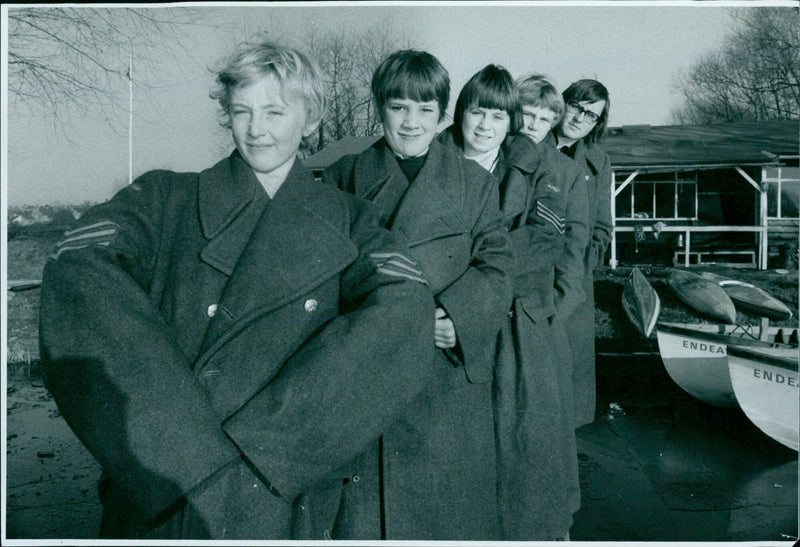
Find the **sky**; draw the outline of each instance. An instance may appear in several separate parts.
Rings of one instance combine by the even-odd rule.
[[[204,24],[183,29],[178,44],[148,64],[148,74],[140,75],[136,49],[133,53],[133,81],[158,79],[157,87],[133,86],[132,154],[129,159],[128,132],[128,84],[120,81],[113,85],[121,106],[110,113],[111,125],[101,117],[63,110],[58,124],[46,113],[13,107],[3,119],[3,186],[8,205],[50,204],[57,205],[106,201],[129,180],[129,164],[134,177],[148,170],[162,168],[183,171],[201,171],[228,155],[232,145],[219,128],[216,105],[207,95],[214,79],[208,68],[233,50],[238,42],[262,31],[285,42],[307,25],[364,30],[387,19],[417,47],[437,56],[450,73],[452,86],[450,112],[460,89],[470,76],[489,63],[501,64],[516,76],[533,70],[550,76],[561,90],[576,79],[595,78],[606,84],[611,96],[610,126],[637,124],[670,125],[671,111],[681,104],[676,79],[702,56],[719,49],[733,25],[728,13],[731,6],[753,6],[756,2],[728,1],[561,2],[460,2],[416,3],[366,2],[264,3],[255,7],[230,4],[180,5],[204,11]]]

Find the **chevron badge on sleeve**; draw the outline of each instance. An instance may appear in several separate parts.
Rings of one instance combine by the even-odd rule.
[[[558,233],[563,235],[565,231],[565,218],[561,217],[540,201],[537,201],[536,214],[555,228]]]
[[[371,252],[369,256],[378,272],[387,275],[405,278],[428,285],[423,273],[418,267],[417,264],[405,256],[399,253],[389,252]]]
[[[111,221],[105,220],[93,224],[65,232],[64,239],[57,243],[55,251],[49,258],[57,260],[62,253],[68,251],[82,249],[94,245],[109,246],[119,229],[118,225]]]

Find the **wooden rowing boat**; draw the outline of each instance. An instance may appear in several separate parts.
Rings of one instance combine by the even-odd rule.
[[[781,343],[797,339],[797,329],[773,327],[768,328],[765,340],[759,340],[762,331],[759,327],[703,324],[688,324],[658,323],[656,327],[660,356],[669,375],[676,384],[689,394],[712,405],[724,407],[736,407],[737,403],[731,382],[727,358],[729,346],[748,347],[765,350],[797,349],[796,345]]]
[[[734,303],[724,290],[716,283],[693,273],[684,270],[672,269],[668,276],[668,284],[682,302],[699,313],[720,322],[732,324],[736,322],[736,309]]]
[[[800,412],[800,400],[798,393],[798,348],[767,352],[761,349],[730,346],[728,356],[728,364],[731,381],[736,398],[745,415],[764,433],[784,445],[797,451],[799,442]]]
[[[765,291],[750,283],[737,280],[709,272],[700,272],[700,276],[718,284],[732,300],[737,308],[761,316],[780,321],[789,319],[793,316],[791,310],[782,302]]]
[[[622,306],[627,316],[640,333],[649,338],[656,324],[660,311],[660,300],[658,295],[639,268],[634,267],[628,280],[623,288],[622,299]]]

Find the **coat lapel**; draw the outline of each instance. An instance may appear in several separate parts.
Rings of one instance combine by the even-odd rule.
[[[463,171],[463,162],[451,160],[458,156],[446,154],[445,146],[434,139],[430,146],[427,158],[421,170],[398,204],[394,224],[395,228],[403,232],[412,244],[451,233],[463,231],[464,223],[460,214],[466,194],[463,184],[465,179]],[[399,172],[399,176],[404,176],[397,165],[395,169]]]
[[[246,241],[232,268],[231,276],[218,304],[218,311],[209,326],[203,346],[203,352],[225,341],[255,316],[266,314],[296,298],[342,269],[357,258],[358,250],[345,232],[334,228],[335,220],[320,217],[314,210],[325,210],[324,206],[316,207],[315,201],[321,199],[315,188],[316,183],[308,171],[297,160],[286,180],[257,220],[253,229],[246,234]],[[222,245],[212,240],[216,256],[223,254]],[[227,238],[238,247],[242,236]],[[220,236],[228,232],[228,227],[220,231]]]
[[[234,152],[228,160],[224,160],[200,174],[198,204],[200,221],[204,237],[210,240],[200,255],[201,260],[225,274],[230,276],[249,238],[269,199],[251,169],[238,153]]]

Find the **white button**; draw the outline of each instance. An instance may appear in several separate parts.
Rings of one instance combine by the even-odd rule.
[[[311,313],[315,312],[318,308],[318,304],[317,300],[313,299],[307,299],[304,304],[304,308],[306,312]]]
[[[213,318],[217,312],[218,306],[217,304],[212,304],[208,306],[207,310],[207,314],[209,318]]]

